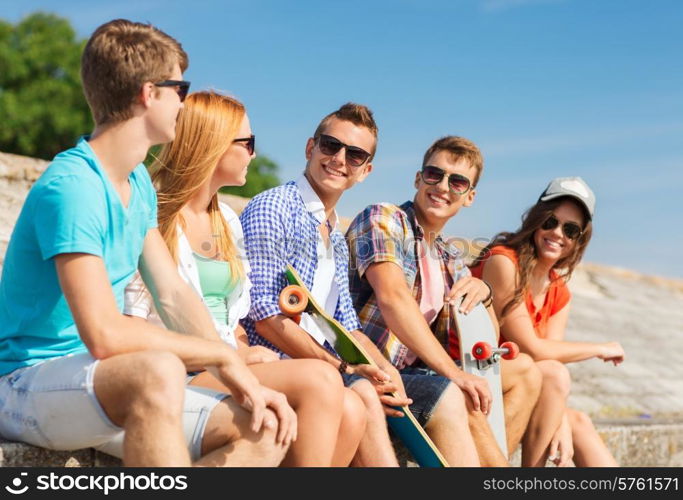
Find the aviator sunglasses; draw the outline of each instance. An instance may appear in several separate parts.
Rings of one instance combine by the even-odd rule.
[[[254,154],[255,148],[255,135],[253,134],[249,137],[241,138],[237,138],[232,141],[235,142],[244,142],[247,150],[250,156]]]
[[[572,222],[566,222],[562,224],[562,231],[567,238],[571,240],[575,240],[580,237],[583,231],[580,226],[576,223]],[[560,222],[554,215],[550,215],[540,227],[544,230],[552,230],[556,228],[560,223]]]
[[[177,80],[167,80],[159,82],[153,84],[156,86],[159,87],[174,87],[182,103],[184,101],[189,91],[190,83],[189,81]]]
[[[448,183],[449,187],[453,193],[461,195],[466,193],[471,187],[471,181],[466,177],[460,174],[454,174],[456,173],[448,175]],[[433,185],[439,184],[447,173],[439,167],[431,166],[424,166],[421,171],[421,175],[423,180],[426,184]]]
[[[355,146],[351,146],[343,143],[336,138],[332,136],[321,134],[317,139],[320,151],[326,155],[333,156],[337,154],[342,148],[346,148],[346,160],[348,164],[354,167],[359,167],[365,163],[369,158],[371,154],[364,150]]]

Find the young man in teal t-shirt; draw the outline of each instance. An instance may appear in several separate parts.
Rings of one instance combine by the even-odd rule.
[[[245,465],[278,465],[296,433],[296,417],[282,395],[261,386],[231,348],[219,340],[210,316],[189,286],[180,277],[157,228],[156,196],[143,162],[150,146],[174,140],[175,122],[190,83],[181,80],[188,58],[177,41],[151,26],[117,19],[98,28],[85,46],[82,61],[82,82],[96,125],[92,135],[79,141],[77,146],[58,155],[29,192],[9,243],[0,286],[0,436],[52,449],[95,447],[122,458],[127,466]],[[175,333],[123,315],[123,290],[138,268],[155,298],[159,312]],[[204,389],[185,388],[186,371],[207,368],[232,390],[232,396]]]

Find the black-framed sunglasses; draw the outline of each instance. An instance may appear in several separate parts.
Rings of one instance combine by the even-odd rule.
[[[571,240],[575,240],[579,238],[583,232],[582,228],[577,223],[573,222],[566,222],[562,224],[562,231],[567,238]],[[550,215],[544,222],[540,227],[544,230],[552,230],[558,227],[560,221],[554,215]]]
[[[464,194],[471,189],[471,181],[463,175],[455,173],[448,175],[448,184],[450,189],[453,193],[461,195]],[[443,169],[435,166],[423,166],[421,172],[421,177],[426,184],[435,185],[441,182],[446,173]]]
[[[191,82],[190,81],[176,80],[166,80],[154,83],[155,86],[160,87],[174,87],[179,97],[181,102],[183,102],[188,94]]]
[[[360,167],[370,158],[371,154],[368,152],[358,147],[345,144],[332,136],[321,134],[317,139],[318,145],[321,152],[326,155],[332,156],[337,154],[342,148],[346,148],[346,160],[348,164],[354,167]]]
[[[237,138],[232,141],[235,142],[244,142],[248,152],[250,156],[254,154],[255,148],[255,135],[253,134],[249,137],[241,138]]]

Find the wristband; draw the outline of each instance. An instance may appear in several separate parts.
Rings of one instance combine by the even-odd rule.
[[[346,369],[347,371],[348,364],[346,361],[342,360],[338,368],[339,373],[342,374],[346,374]]]

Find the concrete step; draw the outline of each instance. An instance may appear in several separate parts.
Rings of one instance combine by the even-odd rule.
[[[655,420],[647,421],[626,419],[624,420],[594,420],[596,428],[619,464],[624,467],[683,467],[683,420]],[[399,443],[394,441],[401,466],[416,466],[407,450]],[[519,467],[521,463],[521,450],[519,447],[513,454],[510,462],[512,466]]]
[[[610,420],[608,421],[596,421],[596,427],[621,466],[638,467],[653,467],[658,466],[683,467],[683,421],[664,420],[643,422],[639,420]],[[45,466],[52,467],[88,467],[119,466],[121,461],[93,449],[70,451],[52,451],[21,443],[0,440],[0,466],[13,467]],[[398,453],[403,466],[416,466],[407,451],[398,445]],[[511,461],[514,466],[520,466],[520,452],[517,450]]]

